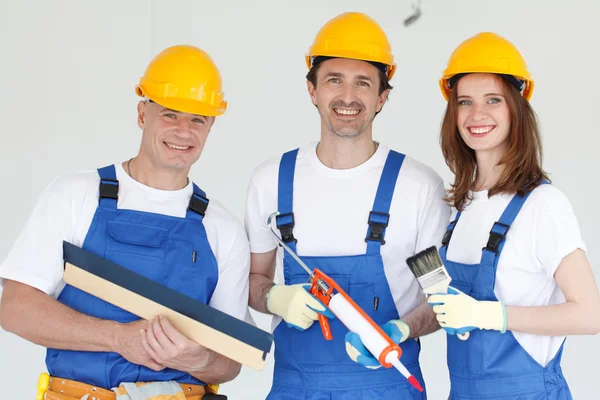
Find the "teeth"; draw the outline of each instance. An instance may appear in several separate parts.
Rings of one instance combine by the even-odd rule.
[[[472,133],[477,134],[482,134],[490,132],[493,128],[492,126],[488,126],[486,127],[473,127],[469,128]]]
[[[167,143],[166,143],[168,147],[175,149],[181,150],[185,150],[189,149],[190,146],[178,146],[173,144]]]
[[[355,115],[359,113],[359,110],[353,109],[335,109],[336,113],[343,115]]]

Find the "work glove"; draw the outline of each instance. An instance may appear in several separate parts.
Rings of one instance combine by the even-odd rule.
[[[354,361],[370,369],[377,369],[381,367],[381,365],[378,360],[363,344],[359,335],[354,332],[348,332],[345,337],[346,351],[350,358]],[[391,320],[379,327],[388,335],[393,342],[398,344],[403,342],[409,337],[410,329],[408,325],[401,320]]]
[[[471,331],[475,329],[496,330],[505,333],[506,329],[506,315],[504,303],[499,301],[479,301],[466,294],[449,286],[447,294],[437,294],[431,295],[428,299],[428,303],[433,306],[433,310],[437,315],[437,319],[441,327],[449,334],[463,334]]]
[[[320,301],[309,293],[310,284],[297,284],[293,285],[274,285],[267,295],[267,308],[269,312],[281,316],[287,323],[289,327],[293,327],[302,331],[309,328],[318,318],[318,314],[322,314],[329,318],[335,318],[334,314]]]

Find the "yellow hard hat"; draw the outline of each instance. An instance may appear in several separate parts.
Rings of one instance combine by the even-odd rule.
[[[207,53],[193,46],[185,45],[176,45],[168,48],[161,52],[151,61],[139,83],[134,89],[138,96],[145,97],[167,108],[177,111],[207,116],[218,116],[224,113],[227,106],[222,89],[222,82],[220,72],[211,58]]]
[[[442,77],[438,82],[445,99],[449,99],[450,91],[449,80],[457,74],[472,73],[489,73],[509,75],[524,83],[522,96],[529,101],[533,92],[534,84],[524,59],[516,47],[506,39],[494,33],[484,32],[471,37],[460,44],[451,55]]]
[[[312,65],[312,58],[318,56],[348,58],[381,63],[387,66],[387,75],[390,80],[394,74],[396,67],[389,42],[385,33],[375,20],[365,14],[356,12],[348,12],[339,15],[327,22],[319,31],[305,58],[309,70]]]

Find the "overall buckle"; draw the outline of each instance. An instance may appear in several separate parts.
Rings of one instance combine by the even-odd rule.
[[[118,180],[102,178],[100,182],[99,194],[101,198],[105,198],[118,199],[118,194],[119,184]]]
[[[495,222],[490,232],[490,235],[486,246],[484,249],[492,252],[497,253],[499,246],[506,237],[509,230],[510,226],[499,222]],[[494,232],[494,228],[498,226],[504,228],[502,233]]]
[[[365,242],[372,241],[379,241],[382,245],[386,243],[383,237],[383,233],[384,229],[388,227],[390,216],[390,214],[381,212],[371,211],[369,214],[369,218],[368,223],[370,227],[369,235],[365,238]]]
[[[195,191],[191,197],[188,209],[193,211],[199,214],[204,217],[209,203],[209,199],[197,193]]]
[[[293,229],[295,225],[294,212],[289,212],[291,213],[280,214],[276,216],[276,221],[277,227],[281,234],[281,238],[283,242],[287,243],[292,242],[297,243],[297,241],[293,235]]]

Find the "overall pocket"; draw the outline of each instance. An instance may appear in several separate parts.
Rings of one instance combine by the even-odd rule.
[[[374,318],[379,315],[381,315],[379,308],[387,298],[383,300],[380,296],[376,298],[375,291],[373,283],[349,283],[347,292],[346,292],[351,299],[373,319],[374,319],[377,324],[382,324]]]
[[[140,275],[159,283],[163,284],[166,272],[164,263],[166,252],[164,247],[168,240],[168,231],[164,228],[137,223],[120,221],[107,221],[106,257],[111,261]],[[108,306],[112,318],[121,322],[135,321],[138,317],[119,307],[109,304]]]
[[[187,296],[202,302],[208,305],[218,281],[219,273],[218,266],[214,255],[209,245],[198,241],[194,243],[190,241],[176,240],[170,240],[168,247],[168,251],[165,256],[164,262],[165,266],[165,285]]]

